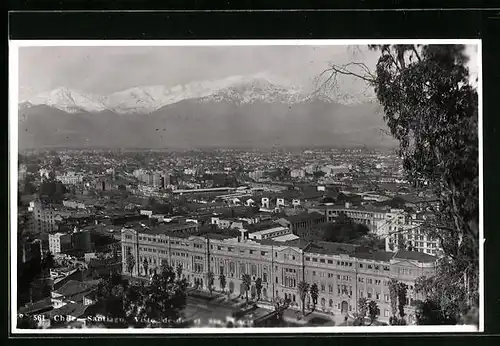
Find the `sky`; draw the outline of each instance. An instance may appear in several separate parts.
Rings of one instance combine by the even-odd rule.
[[[331,62],[342,64],[355,60],[363,62],[373,69],[378,59],[378,53],[359,46],[265,46],[157,47],[107,47],[103,46],[89,47],[72,47],[19,47],[19,100],[27,100],[40,93],[60,87],[65,87],[99,95],[104,95],[136,86],[159,85],[170,87],[196,81],[215,80],[237,75],[267,74],[280,81],[301,86],[310,86],[314,80]],[[351,80],[343,85],[344,92],[356,92],[365,86],[359,81]],[[468,49],[471,57],[469,64],[472,74],[477,74],[477,51],[472,47]]]

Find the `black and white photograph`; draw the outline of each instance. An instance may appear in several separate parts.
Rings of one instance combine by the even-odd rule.
[[[101,333],[265,333],[468,332],[483,331],[483,272],[481,40],[362,40],[22,41],[10,41],[10,75],[9,98],[11,323],[13,333]]]

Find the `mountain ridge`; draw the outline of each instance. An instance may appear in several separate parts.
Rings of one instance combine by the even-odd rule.
[[[212,81],[197,81],[183,85],[179,85],[169,88],[161,85],[145,86],[138,86],[104,95],[98,95],[64,87],[60,87],[38,95],[31,99],[23,100],[19,105],[47,105],[69,113],[88,112],[98,112],[109,110],[121,115],[136,114],[149,114],[163,107],[190,99],[196,99],[201,102],[224,101],[228,100],[238,104],[251,103],[257,101],[277,102],[292,104],[307,102],[312,98],[322,98],[324,102],[336,102],[344,104],[354,104],[366,102],[370,97],[363,99],[345,94],[328,95],[324,93],[314,93],[306,88],[289,84],[287,85],[275,82],[270,78],[257,75],[252,76],[233,76],[223,79]]]

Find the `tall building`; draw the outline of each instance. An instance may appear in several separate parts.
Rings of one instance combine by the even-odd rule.
[[[123,273],[137,277],[147,277],[156,271],[162,263],[166,262],[173,266],[182,265],[183,274],[190,284],[197,282],[207,289],[208,272],[214,273],[216,288],[220,285],[219,279],[222,274],[226,279],[226,289],[233,295],[244,294],[245,290],[242,280],[243,274],[249,274],[252,281],[249,294],[256,294],[255,281],[259,277],[262,281],[261,298],[266,302],[278,297],[289,298],[293,307],[299,309],[301,304],[298,286],[300,281],[318,285],[319,292],[317,310],[337,314],[348,314],[356,311],[358,299],[364,297],[376,301],[381,311],[379,320],[388,321],[391,314],[389,280],[393,278],[408,285],[408,300],[406,310],[410,324],[415,319],[412,305],[415,299],[423,299],[414,290],[414,280],[420,276],[432,276],[435,272],[436,257],[417,252],[399,251],[395,253],[383,251],[375,251],[369,252],[353,245],[322,242],[309,243],[303,240],[279,241],[273,239],[257,240],[243,230],[239,236],[218,233],[201,235],[187,232],[173,232],[167,229],[125,228],[122,233]]]
[[[35,258],[41,259],[42,257],[42,245],[40,240],[38,239],[34,239],[36,240],[29,241],[25,241],[20,243],[19,246],[20,255],[21,259],[21,263],[25,263]]]
[[[263,178],[264,174],[265,173],[261,170],[257,170],[249,173],[249,177],[254,180],[259,180]]]
[[[71,250],[76,250],[80,251],[87,252],[91,251],[92,247],[90,232],[87,230],[79,230],[75,229],[71,235]]]
[[[54,234],[49,234],[49,249],[52,254],[55,254],[64,253],[64,252],[72,249],[72,238],[70,234],[62,233],[56,233]]]
[[[161,177],[160,173],[156,172],[152,174],[151,173],[151,177],[152,185],[155,187],[160,187],[161,185]]]
[[[163,189],[165,189],[170,185],[172,184],[172,180],[171,178],[172,176],[170,171],[164,171],[162,176],[163,182],[162,180],[162,185]]]
[[[37,233],[48,233],[52,232],[56,230],[56,226],[55,211],[51,205],[42,203],[40,200],[35,200],[30,203],[28,210],[31,214],[31,226],[32,232]]]
[[[422,226],[425,221],[425,219],[420,215],[413,214],[404,224],[394,224],[389,223],[389,228],[387,236],[385,237],[386,245],[386,251],[396,252],[402,249],[412,249],[410,250],[437,256],[442,256],[442,248],[439,239],[432,237],[423,230]]]

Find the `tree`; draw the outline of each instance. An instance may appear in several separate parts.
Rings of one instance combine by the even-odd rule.
[[[214,282],[214,273],[210,271],[207,275],[208,280],[207,284],[210,294],[211,296],[212,294]]]
[[[300,281],[298,285],[298,289],[300,298],[302,302],[302,313],[305,317],[305,302],[309,289],[309,285],[308,283],[304,281]]]
[[[138,297],[142,299],[140,308],[138,309],[140,318],[147,320],[152,325],[158,324],[161,327],[174,327],[181,316],[181,311],[185,308],[187,295],[186,291],[187,285],[186,280],[177,278],[173,268],[167,264],[162,264],[160,272],[152,276],[151,283],[143,288],[142,292]]]
[[[370,325],[374,323],[374,322],[380,314],[380,310],[376,302],[374,301],[370,301],[368,305],[368,315],[370,319]]]
[[[110,318],[118,320],[126,317],[124,309],[123,300],[128,283],[122,279],[121,275],[117,273],[112,273],[105,279],[101,279],[98,284],[95,292],[96,298],[96,303],[103,315]]]
[[[358,299],[358,309],[356,318],[354,322],[355,325],[364,325],[366,315],[368,311],[368,299],[364,297],[362,297]]]
[[[404,319],[405,313],[404,308],[406,304],[407,296],[407,292],[408,286],[401,282],[399,282],[395,279],[391,279],[389,282],[389,290],[391,306],[392,314],[392,318],[395,324],[401,324]],[[399,317],[397,315],[399,311]]]
[[[444,259],[439,261],[436,275],[425,282],[429,291],[438,291],[444,300],[435,298],[435,302],[443,302],[441,309],[451,309],[449,313],[457,314],[457,318],[478,306],[479,270],[479,200],[478,101],[477,88],[471,83],[464,45],[376,45],[369,48],[379,51],[380,55],[375,71],[371,71],[365,64],[354,62],[341,66],[333,65],[321,75],[328,76],[322,86],[334,86],[339,75],[361,78],[374,88],[378,100],[383,108],[385,120],[392,136],[399,141],[399,154],[403,160],[403,166],[408,180],[415,188],[426,187],[432,189],[439,200],[439,209],[431,207],[436,219],[425,222],[422,228],[430,236],[439,239],[444,253]]]
[[[176,274],[178,279],[181,279],[182,278],[182,274],[183,268],[181,263],[178,263],[176,267]]]
[[[397,280],[393,279],[389,279],[389,289],[390,301],[392,316],[396,316],[397,312],[398,302],[398,284]]]
[[[310,288],[310,294],[313,304],[313,310],[315,310],[315,307],[317,303],[318,299],[319,292],[318,287],[316,283],[313,283]]]
[[[399,282],[397,288],[398,301],[398,305],[399,315],[402,319],[405,315],[404,306],[405,308],[407,297],[407,290],[408,286],[405,284],[401,282]]]
[[[263,286],[262,285],[262,280],[261,278],[257,278],[255,282],[255,287],[257,295],[257,300],[260,300]]]
[[[226,285],[226,276],[225,278],[224,274],[220,274],[219,279],[220,287],[222,292],[224,292]]]
[[[453,325],[457,324],[454,314],[450,315],[446,315],[446,310],[442,311],[439,303],[429,299],[424,300],[426,301],[417,301],[416,306],[415,312],[416,322],[419,325]]]
[[[250,288],[251,284],[251,278],[249,274],[243,274],[242,278],[242,282],[244,290],[245,290],[246,298],[247,304],[248,302],[248,292]]]
[[[143,266],[145,274],[143,275],[147,276],[148,274],[149,263],[146,258],[145,258],[143,262]]]
[[[132,253],[130,247],[127,248],[126,259],[126,266],[128,273],[130,273],[131,277],[133,274],[133,270],[135,266],[136,262],[135,258]]]
[[[276,317],[278,321],[282,320],[283,314],[286,309],[288,309],[291,300],[278,297],[276,299],[275,297],[273,304],[275,309],[276,315]]]

